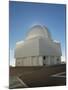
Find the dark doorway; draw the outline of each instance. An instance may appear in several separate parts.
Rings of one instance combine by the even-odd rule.
[[[47,57],[43,56],[43,60],[47,59],[45,58]]]
[[[46,56],[43,56],[43,65],[46,65]]]

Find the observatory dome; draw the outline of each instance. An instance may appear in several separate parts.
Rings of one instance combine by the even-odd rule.
[[[27,40],[37,37],[41,37],[51,39],[51,37],[50,33],[47,28],[47,27],[39,25],[34,25],[34,26],[30,28],[28,33],[27,34],[26,40]]]

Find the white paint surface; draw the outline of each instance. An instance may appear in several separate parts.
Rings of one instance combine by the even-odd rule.
[[[32,27],[31,26],[29,33],[28,31],[27,36],[25,40],[23,41],[25,42],[19,41],[21,42],[16,42],[19,44],[16,44],[15,54],[16,62],[16,66],[37,66],[50,65],[59,64],[61,63],[61,59],[60,58],[62,54],[61,51],[60,43],[58,42],[53,41],[51,37],[51,33],[49,32],[48,28],[42,25],[36,25]],[[45,55],[46,59],[44,61],[43,58]],[[57,60],[58,58],[59,60],[59,61]]]

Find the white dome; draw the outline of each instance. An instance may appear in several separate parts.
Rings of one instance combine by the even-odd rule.
[[[48,30],[45,26],[38,25],[34,25],[36,26],[31,27],[28,33],[27,34],[26,40],[27,38],[27,40],[37,37],[42,37],[51,39],[51,36]]]

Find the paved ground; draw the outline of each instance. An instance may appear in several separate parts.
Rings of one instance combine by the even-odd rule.
[[[55,86],[66,85],[66,65],[64,64],[60,65],[58,65],[46,67],[47,66],[41,67],[18,67],[12,68],[11,66],[10,71],[10,86],[9,84],[10,88],[20,88],[35,87],[40,87],[51,86]],[[14,80],[15,77],[15,82]]]
[[[62,78],[60,77],[66,78],[66,72],[59,72],[61,73],[57,73],[50,76],[53,77],[57,77]]]

